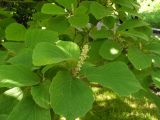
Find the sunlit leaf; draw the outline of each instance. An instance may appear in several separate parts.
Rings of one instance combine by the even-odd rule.
[[[90,82],[95,82],[100,84],[105,87],[111,88],[114,91],[120,95],[125,96],[138,91],[140,88],[141,90],[141,86],[140,84],[133,73],[129,70],[128,66],[122,62],[113,62],[111,63],[105,64],[101,66],[97,67],[90,67],[86,68],[85,72],[84,73],[86,77],[87,77]]]
[[[65,71],[61,72],[58,72],[56,76],[53,78],[52,83],[50,89],[51,101],[51,105],[55,113],[65,116],[66,118],[71,120],[76,118],[80,116],[84,116],[91,108],[93,103],[93,98],[91,89],[84,83],[80,80],[76,79],[73,79],[69,72]]]
[[[6,39],[12,41],[24,41],[25,40],[25,36],[26,28],[22,25],[17,23],[13,23],[11,24],[7,27],[5,31],[6,35]]]
[[[34,85],[39,83],[39,77],[31,71],[28,69],[20,65],[0,65],[0,87],[15,87],[30,86]]]
[[[20,100],[20,102],[9,115],[7,120],[51,120],[50,111],[42,108],[40,107],[36,104],[34,102],[30,96],[25,97],[21,102]]]
[[[130,61],[136,69],[140,70],[148,68],[151,66],[151,61],[152,63],[151,57],[150,59],[149,55],[146,54],[141,51],[137,48],[129,48],[128,51],[128,57]]]

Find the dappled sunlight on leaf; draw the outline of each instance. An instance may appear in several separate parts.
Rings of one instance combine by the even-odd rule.
[[[114,55],[119,53],[119,50],[115,48],[111,48],[110,51],[110,53]]]
[[[10,89],[4,92],[5,95],[14,97],[15,98],[20,101],[23,97],[23,92],[19,87],[15,87],[15,88]]]

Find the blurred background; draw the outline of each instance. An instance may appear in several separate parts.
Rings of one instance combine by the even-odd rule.
[[[152,25],[152,27],[159,28],[160,28],[160,0],[138,0],[139,4],[140,4],[140,8],[139,11],[140,15],[144,18],[144,20]]]

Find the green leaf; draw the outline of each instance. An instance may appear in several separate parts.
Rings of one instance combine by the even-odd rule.
[[[0,87],[16,87],[31,86],[39,83],[39,77],[35,74],[26,68],[20,65],[1,65],[0,68]]]
[[[93,1],[82,1],[79,5],[79,7],[83,6],[84,7],[87,9],[87,14],[89,12],[90,6]]]
[[[135,68],[139,70],[145,69],[149,67],[151,67],[151,62],[152,62],[150,57],[148,56],[150,55],[145,54],[137,48],[132,48],[134,47],[128,49],[128,58]]]
[[[85,14],[77,14],[75,15],[68,18],[70,19],[68,19],[70,24],[75,27],[85,27],[89,21],[89,16]]]
[[[26,46],[29,47],[34,48],[36,44],[37,44],[41,42],[48,42],[53,43],[57,42],[59,38],[58,37],[58,33],[53,31],[38,29],[28,29],[26,33]]]
[[[4,64],[6,61],[6,59],[8,55],[7,51],[0,51],[0,64]]]
[[[25,36],[24,38],[26,30],[24,26],[20,24],[16,23],[13,23],[11,24],[7,27],[5,31],[6,37],[7,40],[14,41],[24,41],[25,40]]]
[[[31,93],[34,101],[41,107],[48,109],[50,108],[50,97],[49,93],[50,81],[46,80],[44,82],[39,85],[33,86],[31,89]]]
[[[70,120],[74,119],[78,117],[84,116],[92,107],[93,102],[93,98],[91,89],[80,80],[76,79],[73,79],[69,72],[65,71],[61,72],[58,72],[57,74],[52,81],[51,87],[50,87],[51,105],[55,113],[65,116],[66,118]]]
[[[134,9],[133,2],[132,2],[129,0],[113,0],[114,2],[115,3],[119,5],[130,9]]]
[[[33,64],[36,66],[40,66],[49,64],[58,63],[66,60],[70,58],[68,55],[67,56],[63,50],[62,50],[57,46],[53,44],[45,42],[43,42],[38,44],[37,44],[34,50],[33,51],[33,57],[32,55],[33,60]]]
[[[87,77],[89,81],[98,83],[105,87],[111,88],[111,89],[117,93],[122,96],[130,95],[130,94],[135,92],[137,91],[141,88],[140,84],[133,73],[129,70],[128,66],[122,62],[114,62],[106,64],[105,64],[101,66],[97,67],[88,67],[85,71],[84,73],[86,77]]]
[[[40,11],[38,11],[32,15],[32,19],[35,21],[42,21],[47,19],[51,17],[51,15],[49,14],[45,14]],[[41,7],[42,7],[42,6],[41,5]],[[42,11],[42,8],[41,9]]]
[[[77,0],[56,0],[56,2],[68,9],[71,10],[71,9],[76,8],[77,4]]]
[[[64,68],[68,69],[68,66],[67,67],[65,66],[66,64],[65,62],[59,64],[51,64],[51,65],[47,65],[42,69],[42,73],[43,73],[44,78],[48,79],[48,80],[52,80],[54,76],[54,78],[58,71],[60,71],[60,70],[64,70]],[[71,69],[74,68],[71,66]],[[72,65],[72,64],[71,64]]]
[[[139,32],[144,33],[146,35],[151,39],[153,38],[150,38],[151,35],[152,37],[153,31],[151,27],[152,26],[147,25],[149,26],[144,26],[135,28],[133,29]]]
[[[61,15],[66,14],[63,8],[60,7],[54,3],[55,4],[51,3],[48,3],[44,4],[41,10],[42,13],[54,15]]]
[[[63,33],[68,29],[70,25],[67,19],[63,16],[55,16],[57,17],[53,17],[49,19],[47,26],[48,29],[61,33]]]
[[[148,26],[150,25],[142,20],[138,19],[130,19],[126,21],[118,28],[119,31],[129,29],[131,29],[144,26]]]
[[[11,58],[6,62],[8,62],[12,64],[19,64],[29,68],[32,68],[33,67],[32,62],[32,50],[30,49],[24,49],[15,56]]]
[[[127,31],[120,31],[118,32],[121,36],[134,38],[135,39],[136,38],[141,39],[147,41],[149,41],[149,37],[145,34],[141,32],[134,30],[131,30]]]
[[[90,13],[94,15],[92,16],[95,16],[96,19],[103,19],[101,18],[108,16],[106,15],[110,15],[111,11],[104,6],[97,2],[92,2],[90,6]]]
[[[102,45],[99,51],[100,54],[104,59],[109,60],[113,60],[118,57],[121,53],[122,50],[121,45],[116,42],[110,40],[106,40]]]
[[[89,34],[91,38],[95,39],[94,40],[98,39],[111,38],[113,37],[113,32],[108,30],[104,27],[103,26],[100,30],[95,27],[90,31],[90,33]]]
[[[20,102],[13,110],[10,114],[7,120],[51,120],[50,111],[39,107],[39,106],[36,105],[30,96],[25,97],[21,102],[20,100]]]
[[[160,42],[152,42],[152,43],[145,45],[145,48],[149,51],[156,54],[160,55]]]
[[[7,120],[8,115],[4,114],[0,114],[0,119],[3,120]]]
[[[153,71],[151,75],[152,75],[152,79],[155,84],[159,87],[160,87],[160,71],[158,70],[154,71]]]
[[[58,41],[57,44],[57,46],[63,50],[67,55],[68,53],[68,56],[70,56],[75,59],[79,59],[80,53],[80,49],[78,45],[76,43],[67,41]]]
[[[99,51],[101,47],[104,42],[103,40],[100,40],[92,42],[90,44],[90,49],[88,53],[88,55],[89,57],[85,60],[88,61],[91,63],[97,64],[102,62],[100,61],[103,61],[102,57],[100,56]]]
[[[154,67],[159,67],[160,69],[160,56],[155,54],[150,54],[150,58],[152,59],[152,64],[153,62]]]
[[[112,29],[114,26],[116,22],[116,18],[113,16],[110,16],[103,18],[103,24],[107,26],[108,28]]]
[[[24,43],[20,42],[5,42],[2,44],[4,48],[5,47],[8,51],[15,53],[15,54],[18,53],[23,49],[24,49],[25,46]]]
[[[18,102],[19,101],[15,98],[4,94],[1,94],[0,97],[0,107],[1,105],[0,110],[0,115],[4,114],[7,115],[10,113]],[[0,119],[0,120],[4,120],[2,119]]]
[[[80,5],[77,9],[76,7],[75,14],[86,14],[88,10],[86,7],[81,5],[81,7]]]
[[[48,43],[39,43],[35,48],[33,52],[33,64],[37,66],[45,65],[50,64],[57,63],[67,60],[77,60],[80,53],[79,47],[74,43],[72,42],[66,41],[62,41],[60,42],[56,45]]]

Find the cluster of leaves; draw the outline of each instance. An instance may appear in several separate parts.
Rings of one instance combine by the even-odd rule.
[[[73,120],[78,117],[84,116],[92,107],[94,100],[91,88],[92,84],[99,84],[112,90],[120,96],[125,96],[132,95],[136,97],[146,97],[152,100],[160,108],[160,98],[157,96],[148,88],[153,84],[160,88],[160,43],[157,39],[152,37],[152,31],[149,25],[138,17],[137,11],[139,6],[135,0],[94,0],[90,1],[70,0],[48,0],[48,2],[44,2],[37,6],[41,8],[33,15],[32,21],[28,21],[28,27],[27,28],[16,22],[10,17],[4,18],[0,20],[0,38],[2,39],[1,43],[0,58],[0,91],[1,95],[8,94],[12,91],[16,91],[16,98],[21,101],[13,107],[14,102],[11,107],[14,109],[5,110],[5,109],[8,104],[3,102],[4,109],[0,111],[0,119],[7,120],[52,120],[52,109],[55,113],[67,118],[67,120]],[[85,52],[85,48],[82,46],[88,46],[90,52]],[[74,73],[78,66],[78,73],[74,74]],[[5,100],[0,97],[0,102]],[[10,101],[7,97],[6,100]],[[85,60],[88,55],[89,57]]]

